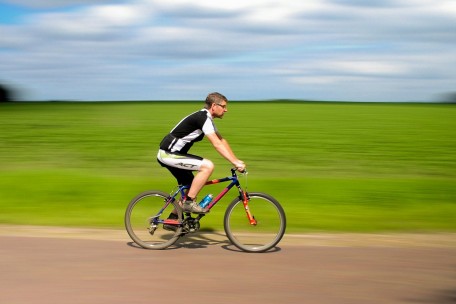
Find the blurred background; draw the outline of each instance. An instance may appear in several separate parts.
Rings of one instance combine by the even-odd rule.
[[[37,1],[7,0],[0,3],[0,223],[110,227],[121,227],[124,209],[131,198],[141,191],[158,188],[171,191],[174,181],[154,160],[159,141],[182,117],[199,109],[208,92],[219,91],[230,99],[229,112],[217,125],[241,159],[246,160],[250,169],[249,188],[254,191],[270,192],[283,203],[290,218],[290,232],[315,231],[454,231],[456,227],[456,171],[455,114],[456,48],[454,41],[456,9],[453,1],[365,1],[349,0],[308,1],[232,1],[228,2],[140,0],[131,1],[97,0]],[[227,175],[229,167],[206,142],[191,152],[213,159],[217,166],[215,177]],[[218,229],[222,221],[215,217],[207,224]]]
[[[375,232],[384,231],[454,231],[456,227],[456,119],[456,108],[451,104],[374,103],[270,102],[230,101],[224,119],[216,121],[219,130],[229,141],[234,151],[249,167],[248,190],[266,192],[274,196],[283,204],[288,216],[288,232],[331,231]],[[28,103],[4,103],[0,105],[0,210],[0,223],[122,228],[124,211],[129,201],[140,192],[152,189],[172,191],[176,181],[155,159],[160,141],[182,117],[203,107],[203,102],[168,102],[120,102],[84,103],[72,102]],[[228,176],[230,166],[210,145],[207,140],[192,147],[192,153],[211,159],[217,166],[212,178]],[[224,207],[235,197],[228,195],[204,221],[204,227],[221,230]],[[220,185],[204,188],[202,195],[220,192]]]

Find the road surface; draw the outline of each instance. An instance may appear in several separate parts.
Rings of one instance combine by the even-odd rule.
[[[256,303],[337,303],[439,303],[443,304],[456,303],[456,240],[454,234],[436,235],[358,235],[354,234],[287,236],[276,250],[261,254],[251,254],[240,252],[228,242],[222,233],[198,234],[183,239],[174,247],[168,250],[158,251],[141,249],[131,243],[126,233],[79,229],[8,226],[0,226],[0,304],[75,304],[206,303],[233,304]]]

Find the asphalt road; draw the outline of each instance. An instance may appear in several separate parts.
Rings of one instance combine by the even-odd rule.
[[[0,234],[0,304],[85,304],[186,303],[228,303],[232,304],[257,303],[364,303],[456,303],[456,246],[422,246],[422,244],[406,246],[373,246],[369,244],[352,246],[310,245],[303,243],[284,242],[274,251],[261,254],[251,254],[240,252],[222,237],[199,235],[184,239],[171,249],[160,251],[140,249],[127,238],[114,240],[103,240],[62,237],[50,237],[7,235]]]

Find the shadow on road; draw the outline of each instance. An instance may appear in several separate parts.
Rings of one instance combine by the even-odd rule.
[[[242,253],[246,253],[235,246],[228,240],[225,234],[211,230],[206,229],[195,233],[185,235],[179,239],[176,243],[169,247],[164,250],[187,249],[201,249],[208,248],[208,246],[221,246],[224,250]],[[133,242],[128,242],[127,245],[134,248],[139,249],[145,249]],[[281,247],[276,247],[264,253],[272,253],[276,252],[281,251]]]

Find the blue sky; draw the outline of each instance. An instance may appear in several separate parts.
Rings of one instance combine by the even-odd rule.
[[[209,0],[137,0],[133,1],[87,0],[0,0],[0,83],[19,89],[24,100],[143,100],[204,99],[208,92],[218,91],[235,100],[288,98],[293,99],[371,101],[435,101],[441,94],[456,91],[456,0],[310,0],[302,1],[280,0],[259,0],[222,2]]]
[[[0,14],[0,20],[2,24],[12,24],[18,22],[23,15],[28,13],[28,10],[22,7],[17,6],[15,5],[5,4],[1,4],[0,9],[1,7]]]

